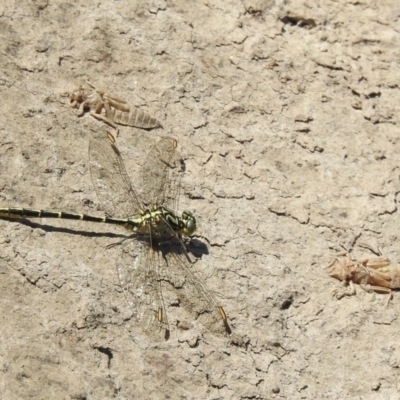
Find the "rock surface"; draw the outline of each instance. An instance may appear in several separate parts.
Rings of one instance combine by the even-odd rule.
[[[398,205],[400,189],[400,134],[397,126],[400,116],[400,6],[397,1],[267,1],[181,0],[72,2],[40,0],[25,2],[3,2],[0,6],[0,168],[0,205],[60,210],[103,215],[90,178],[87,150],[90,133],[105,127],[87,113],[81,117],[65,104],[70,93],[87,79],[109,93],[128,101],[159,120],[164,128],[148,131],[121,126],[117,142],[134,182],[147,151],[160,137],[174,136],[187,166],[181,192],[180,210],[195,209],[201,223],[194,240],[208,250],[197,256],[195,266],[225,308],[233,330],[232,337],[216,338],[195,321],[181,319],[177,304],[167,304],[172,337],[166,342],[151,343],[134,323],[118,283],[115,266],[122,261],[118,248],[106,249],[127,233],[119,227],[58,220],[0,221],[0,392],[3,399],[322,399],[397,398],[400,357],[400,292],[386,308],[387,297],[357,288],[357,295],[337,300],[331,294],[339,284],[323,269],[337,252],[354,247],[353,258],[376,256],[361,245],[365,243],[400,263]]]

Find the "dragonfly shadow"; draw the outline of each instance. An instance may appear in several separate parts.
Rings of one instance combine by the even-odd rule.
[[[189,242],[187,243],[186,244],[187,251],[191,254],[196,258],[200,258],[204,255],[208,255],[209,251],[207,245],[198,239],[194,238],[191,238]]]
[[[153,238],[152,245],[153,249],[162,253],[171,253],[182,254],[182,244],[186,252],[191,255],[196,259],[200,258],[204,255],[208,255],[209,253],[207,245],[201,241],[197,239],[192,238],[189,240],[184,240],[180,239],[176,236],[171,236],[168,238]],[[119,241],[108,246],[111,248],[123,244],[126,240],[130,240],[132,239],[142,243],[142,244],[146,246],[150,246],[149,236],[145,234],[135,234],[127,236],[118,236],[124,238]]]
[[[43,224],[35,222],[25,219],[17,219],[13,220],[11,219],[7,219],[8,222],[17,223],[36,229],[40,228],[46,232],[56,232],[69,234],[82,236],[89,237],[100,237],[121,238],[125,238],[128,236],[121,234],[117,234],[110,232],[92,232],[85,230],[80,230],[62,227],[56,227],[52,225]]]

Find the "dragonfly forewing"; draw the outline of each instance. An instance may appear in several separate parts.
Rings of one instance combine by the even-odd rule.
[[[148,206],[152,206],[153,204],[162,205],[170,209],[175,212],[177,211],[180,192],[180,182],[185,169],[183,160],[176,149],[177,143],[175,139],[169,138],[163,138],[151,149],[143,166],[142,173],[141,200]]]
[[[166,261],[165,273],[168,277],[168,281],[173,285],[178,297],[179,304],[191,315],[192,319],[197,320],[211,332],[217,335],[224,335],[231,332],[226,315],[222,307],[218,302],[215,296],[207,287],[197,271],[195,266],[190,260],[184,248],[177,243],[175,246],[168,246],[161,250]]]

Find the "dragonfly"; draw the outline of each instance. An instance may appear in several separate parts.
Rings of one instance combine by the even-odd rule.
[[[163,294],[164,290],[173,291],[180,306],[213,333],[217,335],[232,334],[225,311],[196,270],[183,241],[183,237],[190,237],[197,229],[197,220],[191,211],[183,211],[180,217],[177,213],[181,179],[185,168],[183,160],[177,149],[177,141],[171,137],[162,138],[151,149],[142,168],[142,184],[140,193],[135,190],[128,175],[122,158],[112,134],[108,132],[91,137],[89,145],[89,161],[92,183],[106,215],[102,217],[68,212],[39,210],[11,207],[0,208],[0,219],[19,218],[58,218],[121,225],[133,233],[122,242],[129,239],[129,247],[123,245],[117,264],[118,279],[133,316],[137,323],[150,338],[157,340],[170,338],[170,329]]]

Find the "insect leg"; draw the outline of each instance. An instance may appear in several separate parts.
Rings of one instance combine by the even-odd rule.
[[[114,122],[114,121],[110,119],[102,114],[97,113],[94,111],[93,110],[90,114],[94,117],[98,119],[103,121],[114,128],[115,129],[117,129],[117,127]]]
[[[349,289],[347,290],[341,289],[337,289],[332,292],[332,296],[337,297],[335,298],[340,299],[344,297],[345,296],[352,296],[356,294],[356,290],[353,282],[351,281],[348,282],[349,286]],[[342,282],[345,283],[345,282],[346,281]]]

